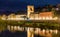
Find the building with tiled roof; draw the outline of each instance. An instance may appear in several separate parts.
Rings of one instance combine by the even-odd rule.
[[[7,20],[24,20],[28,18],[30,20],[57,20],[59,18],[55,17],[54,18],[54,14],[51,10],[51,12],[37,12],[39,11],[35,12],[34,11],[34,6],[32,5],[28,5],[27,8],[27,12],[23,13],[22,11],[20,14],[20,12],[16,14],[13,14],[13,13],[7,16]],[[5,17],[4,15],[3,19]]]

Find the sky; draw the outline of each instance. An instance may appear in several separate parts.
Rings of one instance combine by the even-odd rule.
[[[35,7],[42,6],[47,5],[45,4],[50,4],[55,5],[60,3],[60,0],[0,0],[0,11],[8,11],[6,10],[12,11],[25,10],[26,10],[27,5],[34,5]]]

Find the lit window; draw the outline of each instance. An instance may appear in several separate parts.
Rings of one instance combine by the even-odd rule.
[[[37,20],[38,20],[38,17],[34,18]]]
[[[39,17],[39,20],[43,19],[41,18],[43,17]]]
[[[52,17],[50,17],[50,20],[52,20]]]
[[[45,17],[41,18],[44,20],[45,20]]]
[[[49,17],[46,17],[46,20],[49,20]]]

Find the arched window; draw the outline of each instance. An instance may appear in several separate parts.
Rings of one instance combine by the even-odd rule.
[[[34,11],[32,10],[34,9],[30,8],[31,11]]]

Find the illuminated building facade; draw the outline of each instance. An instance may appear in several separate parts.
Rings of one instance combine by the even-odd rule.
[[[27,17],[29,18],[31,13],[34,13],[34,6],[30,5],[28,5],[27,8]]]
[[[28,18],[30,20],[57,20],[58,18],[59,17],[54,17],[54,13],[52,11],[50,12],[37,12],[39,11],[35,12],[34,11],[34,6],[32,5],[28,5],[27,8],[27,14],[16,14],[18,15],[11,13],[13,14],[8,15],[7,17],[4,15],[2,16],[2,20],[5,20],[7,18],[7,20],[24,20]]]

